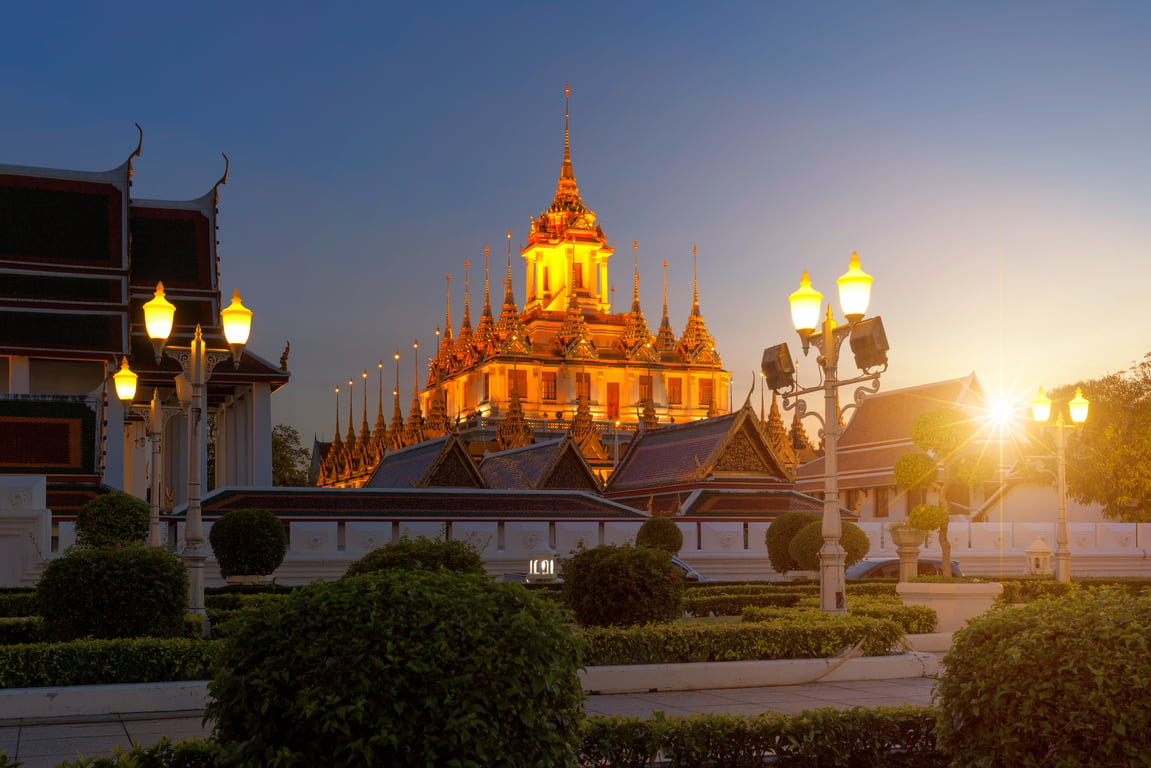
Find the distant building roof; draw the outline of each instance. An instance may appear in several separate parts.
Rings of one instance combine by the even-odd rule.
[[[570,436],[536,442],[528,445],[486,455],[480,464],[479,470],[489,488],[518,489],[575,489],[598,493],[600,489],[596,476]]]
[[[462,441],[454,433],[443,437],[419,443],[388,453],[376,468],[365,487],[370,488],[397,488],[442,487],[483,488],[485,483]]]

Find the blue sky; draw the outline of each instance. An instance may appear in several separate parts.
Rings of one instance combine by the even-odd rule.
[[[787,340],[799,354],[786,303],[804,268],[829,299],[854,249],[875,281],[870,313],[882,315],[892,347],[884,390],[977,373],[987,389],[1030,398],[1038,384],[1053,386],[1126,368],[1151,349],[1148,326],[1151,180],[1151,7],[1143,3],[1018,2],[907,3],[332,3],[44,3],[1,6],[0,163],[102,171],[120,164],[136,145],[135,121],[146,131],[133,189],[136,198],[194,199],[209,189],[231,157],[230,181],[221,191],[219,240],[223,291],[239,288],[255,315],[251,348],[273,362],[290,339],[292,383],[273,397],[273,420],[330,439],[334,418],[333,388],[367,367],[371,374],[370,420],[375,421],[376,361],[385,360],[385,409],[390,402],[393,351],[404,351],[400,395],[406,411],[411,395],[413,338],[429,350],[444,319],[444,274],[452,273],[453,323],[462,316],[463,260],[471,259],[473,317],[481,303],[483,247],[490,244],[497,302],[508,228],[522,243],[529,220],[551,201],[562,155],[563,85],[571,83],[572,160],[582,194],[617,247],[610,274],[620,306],[630,301],[632,240],[639,240],[642,303],[652,327],[659,322],[662,260],[667,259],[672,326],[681,332],[691,304],[691,246],[699,246],[701,308],[742,400],[763,347]],[[522,266],[513,268],[517,299],[523,304]],[[804,383],[813,383],[814,363],[800,365]]]

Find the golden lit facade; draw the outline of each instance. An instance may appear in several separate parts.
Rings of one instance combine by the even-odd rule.
[[[683,332],[677,335],[669,322],[665,260],[661,325],[653,332],[649,327],[639,301],[638,243],[632,242],[632,294],[624,312],[615,310],[608,266],[615,249],[580,194],[572,164],[566,107],[563,159],[553,201],[532,220],[525,242],[518,250],[524,269],[513,268],[512,232],[507,233],[506,265],[502,263],[502,303],[493,309],[490,252],[486,247],[482,309],[473,324],[470,296],[471,264],[465,261],[463,312],[458,327],[453,327],[450,276],[443,329],[437,331],[424,384],[412,402],[402,438],[388,443],[388,450],[455,431],[465,439],[474,457],[570,431],[585,458],[602,474],[610,468],[637,428],[703,418],[729,412],[729,377],[700,309],[695,248],[693,247],[693,300]],[[517,304],[514,271],[523,275],[523,308]],[[393,427],[400,415],[397,374]]]

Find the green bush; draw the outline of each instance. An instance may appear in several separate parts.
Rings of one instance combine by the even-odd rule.
[[[81,757],[76,760],[59,763],[56,768],[219,768],[228,764],[225,749],[216,741],[209,739],[184,739],[174,744],[168,737],[162,737],[150,747],[134,744],[131,748],[113,747],[111,756]]]
[[[946,671],[937,686],[940,715],[938,723],[939,747],[957,765],[987,768],[994,766],[1116,766],[1147,765],[1151,746],[1151,709],[1144,705],[1151,697],[1151,599],[1117,590],[1080,590],[1059,598],[1044,599],[1021,607],[996,609],[972,620],[955,635],[951,650],[944,659]]]
[[[997,602],[1008,604],[1028,603],[1046,597],[1061,597],[1071,593],[1078,588],[1076,584],[1058,581],[1052,578],[1039,577],[1032,579],[1022,579],[1002,580],[1003,592],[997,597]]]
[[[10,645],[39,642],[44,639],[43,621],[38,617],[29,617],[27,618],[12,618],[0,619],[0,645]]]
[[[564,602],[580,624],[587,626],[628,626],[653,622],[667,622],[682,616],[685,581],[682,573],[673,567],[670,554],[664,550],[641,547],[607,545],[588,549],[582,548],[561,562]]]
[[[739,616],[747,606],[784,608],[796,606],[804,595],[800,593],[771,592],[735,594],[709,594],[697,595],[692,591],[688,591],[684,598],[683,605],[685,612],[694,616]]]
[[[881,599],[860,598],[851,600],[848,604],[848,615],[889,620],[899,625],[903,632],[909,634],[921,634],[935,632],[939,621],[936,612],[927,606],[917,605],[904,606],[900,603]],[[810,604],[797,609],[790,610],[767,606],[747,606],[742,612],[742,620],[746,622],[756,622],[795,618],[800,610],[819,614],[818,602],[813,600]]]
[[[35,591],[25,591],[21,592],[0,593],[0,617],[19,617],[35,615],[38,610],[37,597]]]
[[[812,522],[820,520],[820,516],[812,512],[798,511],[790,511],[774,519],[768,527],[765,536],[765,541],[771,566],[777,573],[784,574],[790,571],[800,569],[800,565],[795,561],[790,552],[790,546],[793,538],[800,530]]]
[[[939,530],[948,519],[947,511],[941,505],[918,504],[909,511],[908,524],[911,528],[930,532]]]
[[[402,570],[424,570],[479,574],[486,573],[482,557],[475,545],[469,541],[432,539],[420,537],[412,538],[405,537],[369,552],[349,566],[345,575],[355,576],[395,569]]]
[[[43,618],[46,637],[53,640],[68,640],[84,637],[108,638],[153,636],[164,637],[180,636],[183,631],[183,619],[188,597],[188,581],[184,566],[176,556],[164,550],[154,550],[138,545],[92,549],[77,548],[49,563],[42,574],[37,591],[40,614]]]
[[[706,624],[679,622],[631,627],[586,627],[580,631],[590,644],[589,665],[644,664],[830,657],[862,640],[862,654],[872,656],[892,654],[903,638],[902,628],[893,621],[857,616],[800,611],[790,613],[785,619],[756,623]]]
[[[294,591],[285,602],[244,611],[233,620],[222,646],[221,670],[212,681],[206,716],[216,721],[217,738],[234,747],[240,764],[262,764],[274,754],[276,766],[360,765],[403,766],[573,766],[583,695],[576,671],[582,664],[582,645],[565,623],[565,615],[551,603],[535,598],[518,584],[497,584],[485,576],[390,570],[381,573],[313,584]]]
[[[0,688],[14,688],[158,682],[208,679],[216,669],[219,643],[187,638],[123,638],[119,639],[89,639],[60,643],[42,643],[0,646]]]
[[[209,541],[223,577],[246,575],[266,576],[272,574],[282,563],[287,551],[288,542],[283,523],[274,513],[261,509],[236,509],[227,512],[214,522],[209,531]]]
[[[822,535],[822,521],[817,520],[808,524],[798,531],[792,539],[789,548],[789,554],[802,570],[818,570],[820,566],[819,552],[824,542]],[[865,557],[870,549],[870,541],[865,533],[856,524],[843,520],[840,543],[846,553],[845,565],[849,566]]]
[[[636,537],[636,545],[640,547],[650,547],[665,550],[674,556],[679,552],[683,544],[683,534],[679,527],[674,520],[668,517],[652,517],[642,523]]]
[[[78,512],[75,523],[78,547],[102,547],[128,544],[145,541],[148,534],[150,512],[147,504],[135,497],[119,491],[113,491],[89,500]]]

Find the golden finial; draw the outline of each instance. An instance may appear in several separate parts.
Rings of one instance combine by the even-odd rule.
[[[570,85],[565,85],[565,125],[564,148],[564,162],[565,166],[570,166],[569,118],[569,111],[571,90]]]
[[[698,251],[697,247],[693,245],[692,254],[693,252],[693,305],[698,307],[697,267],[697,255]]]
[[[638,242],[636,239],[633,243],[633,311],[638,311],[638,306],[639,296],[638,289],[639,285],[638,264]]]

